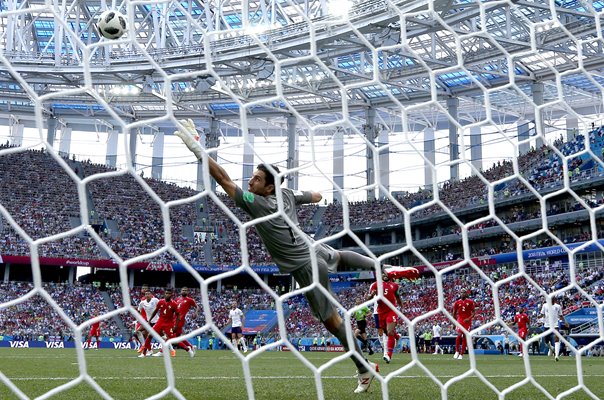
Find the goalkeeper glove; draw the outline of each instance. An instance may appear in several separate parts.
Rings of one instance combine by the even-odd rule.
[[[190,118],[186,120],[179,120],[180,124],[184,127],[184,130],[178,130],[173,133],[183,141],[183,142],[188,148],[200,161],[203,156],[203,151],[201,146],[198,141],[199,139],[199,135],[193,122]]]

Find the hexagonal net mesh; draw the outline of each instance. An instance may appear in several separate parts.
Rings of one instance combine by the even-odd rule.
[[[173,275],[152,275],[151,287],[182,286],[185,274],[202,311],[188,320],[184,334],[171,338],[171,328],[151,334],[163,347],[207,337],[224,342],[228,355],[214,360],[240,370],[234,387],[209,389],[235,377],[201,370],[208,377],[207,398],[226,398],[230,389],[243,398],[294,397],[345,398],[363,391],[384,398],[601,398],[601,362],[585,363],[586,358],[603,354],[601,225],[603,129],[596,122],[602,107],[601,2],[553,1],[375,1],[367,2],[231,2],[129,1],[112,4],[128,18],[128,33],[114,42],[97,37],[93,19],[104,10],[99,4],[63,6],[12,1],[0,9],[4,89],[12,132],[7,145],[0,148],[4,192],[0,198],[0,229],[5,235],[0,253],[5,262],[30,256],[31,283],[2,290],[3,324],[24,309],[46,307],[75,340],[76,375],[36,393],[37,399],[64,395],[84,383],[102,398],[120,398],[120,392],[93,375],[83,338],[94,322],[123,319],[154,331],[141,314],[133,270]],[[44,264],[53,258],[78,260],[119,270],[119,284],[112,294],[112,306],[82,312],[76,298],[43,281]],[[90,119],[121,133],[122,142],[107,140],[123,151],[124,163],[118,168],[70,159],[66,127]],[[161,151],[173,146],[179,171],[197,172],[196,191],[145,177],[140,173],[139,132],[151,129]],[[230,339],[226,323],[238,320],[228,311],[232,298],[252,311],[274,314],[271,326],[257,330],[268,341],[243,352],[246,343]],[[200,398],[194,378],[181,373],[181,363],[166,354],[159,369],[166,384],[142,397]],[[10,396],[29,398],[15,376],[0,374]],[[23,145],[23,129],[26,119],[36,126],[36,144]],[[56,149],[53,124],[62,124],[60,150]],[[254,170],[254,161],[279,166]],[[419,280],[411,269],[387,269],[393,265],[417,268]],[[269,377],[256,365],[269,361]],[[330,204],[318,193],[300,190],[321,188]],[[376,323],[369,316],[374,304],[378,310]],[[128,376],[107,378],[132,384]],[[32,200],[31,187],[44,194]],[[287,189],[277,182],[287,176]],[[222,292],[223,281],[234,287]],[[251,288],[236,289],[240,281]]]

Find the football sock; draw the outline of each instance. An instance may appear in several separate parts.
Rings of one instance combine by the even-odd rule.
[[[555,357],[559,357],[560,349],[560,342],[556,342],[554,346],[555,348]]]
[[[467,343],[465,335],[463,336],[462,337],[462,341],[460,354],[464,355],[467,347]]]
[[[341,323],[339,327],[334,331],[330,331],[340,342],[343,346],[346,351],[349,351],[349,346],[346,333],[346,327],[345,323]],[[359,373],[364,373],[368,371],[367,367],[362,363],[361,359],[364,359],[362,352],[356,340],[353,340],[354,344],[355,350],[358,356],[353,356],[352,360],[355,364]]]
[[[386,334],[383,334],[382,339],[382,345],[384,352],[385,355],[387,355],[387,351],[388,337]]]
[[[138,339],[142,346],[143,342],[144,344],[145,339],[142,333],[143,332],[138,331],[137,330],[136,335]]]
[[[343,250],[339,252],[340,256],[340,265],[354,267],[369,270],[375,268],[375,261],[371,258],[352,251]]]
[[[394,350],[394,348],[396,344],[396,334],[388,336],[387,345],[387,350],[388,356],[390,356],[391,357]]]
[[[148,350],[150,349],[150,347],[152,338],[151,334],[150,336],[149,334],[144,342],[143,347]]]

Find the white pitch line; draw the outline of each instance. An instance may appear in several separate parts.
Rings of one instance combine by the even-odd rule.
[[[122,376],[114,377],[91,377],[95,380],[165,380],[167,376],[159,376],[153,377],[149,376],[139,377],[129,376],[125,378]],[[240,380],[244,377],[226,376],[204,376],[202,377],[177,377],[177,379],[182,380]],[[297,379],[302,380],[315,378],[311,376],[253,376],[252,380],[282,380]],[[13,381],[35,381],[72,380],[78,377],[54,377],[50,378],[38,377],[24,377],[22,378],[8,378]],[[532,377],[539,378],[544,378],[559,377],[563,378],[570,377],[575,378],[576,374],[533,374]],[[525,378],[527,375],[514,374],[516,375],[486,375],[484,376],[491,379],[502,378]],[[408,376],[394,376],[393,379],[431,379],[424,375],[410,375]],[[355,376],[322,376],[322,379],[351,379]],[[442,375],[436,377],[442,379],[447,379],[457,377],[460,375]],[[604,374],[592,374],[583,376],[587,378],[604,377]],[[474,378],[478,378],[475,376],[469,376],[463,379]]]

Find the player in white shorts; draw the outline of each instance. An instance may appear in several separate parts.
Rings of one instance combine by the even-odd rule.
[[[229,312],[229,316],[227,324],[231,323],[231,340],[233,345],[236,350],[239,344],[245,353],[248,351],[247,344],[243,335],[243,327],[245,318],[244,314],[237,306],[237,302],[233,300],[232,304],[232,308]]]
[[[568,324],[562,314],[562,308],[555,297],[552,297],[552,303],[550,307],[547,302],[542,305],[541,312],[544,318],[544,322],[543,326],[546,331],[551,328],[559,330],[563,323],[568,328]],[[555,361],[559,361],[560,346],[559,337],[553,331],[547,336],[545,338],[545,342],[549,348],[548,356],[555,355]]]
[[[153,315],[159,301],[159,299],[152,294],[150,290],[145,290],[144,297],[141,301],[138,306],[138,311],[143,315],[145,319]],[[142,345],[148,335],[148,333],[144,326],[137,324],[136,330],[136,334]],[[159,317],[157,314],[152,321],[147,321],[151,326],[155,323]],[[143,346],[139,349],[142,350]]]

